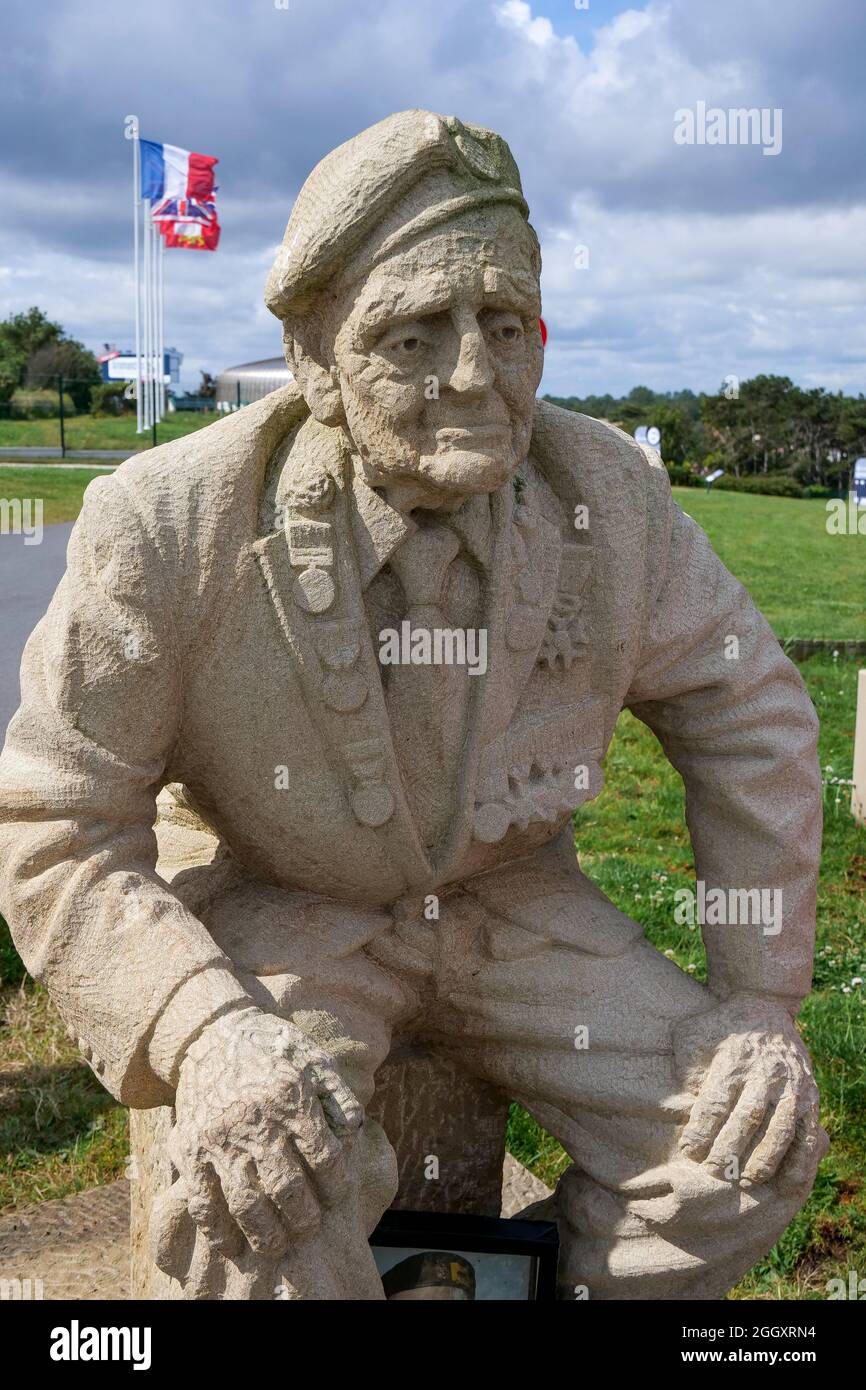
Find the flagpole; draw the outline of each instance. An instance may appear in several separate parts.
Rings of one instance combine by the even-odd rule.
[[[143,336],[144,341],[143,400],[143,410],[142,423],[144,431],[152,426],[151,408],[152,404],[151,393],[152,343],[151,334],[151,255],[150,232],[150,199],[144,197],[142,201],[143,271]]]
[[[137,434],[142,431],[142,384],[141,361],[141,283],[140,226],[141,181],[140,144],[139,120],[137,116],[132,115],[125,117],[125,136],[133,142],[133,197],[134,265],[135,330],[136,373],[135,384]]]
[[[158,340],[158,261],[156,242],[157,238],[156,225],[153,220],[151,207],[149,218],[151,253],[151,388],[152,409],[151,420],[152,425],[158,423],[160,418],[158,399],[158,369],[157,362]]]
[[[134,144],[134,174],[135,188],[133,217],[134,221],[135,263],[135,335],[136,357],[136,380],[135,384],[137,433],[142,431],[141,318],[141,303],[140,235],[141,169],[139,131],[138,122],[136,117]]]
[[[148,213],[148,228],[150,263],[149,305],[150,321],[150,344],[149,369],[151,426],[158,422],[156,380],[156,354],[157,334],[156,291],[157,269],[154,238],[153,205],[151,204]]]
[[[146,210],[148,200],[142,199],[141,207],[142,225],[141,229],[142,237],[142,422],[143,431],[148,429],[149,423],[148,358],[149,348],[149,300],[148,296],[149,278],[149,247]]]
[[[154,280],[155,289],[154,300],[155,330],[155,371],[154,375],[155,395],[155,411],[157,422],[163,419],[163,365],[164,359],[162,349],[162,282],[161,239],[157,224],[153,221],[154,269]]]
[[[165,359],[165,298],[164,293],[165,259],[165,241],[157,228],[157,237],[159,272],[159,387],[160,419],[164,418],[166,411],[166,391],[164,379],[165,371],[164,367]]]

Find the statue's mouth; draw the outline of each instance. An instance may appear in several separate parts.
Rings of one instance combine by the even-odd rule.
[[[436,443],[443,446],[472,444],[476,445],[500,444],[509,438],[511,431],[507,423],[483,423],[466,427],[447,427],[436,430]]]

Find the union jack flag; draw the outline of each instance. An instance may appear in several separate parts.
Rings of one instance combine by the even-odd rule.
[[[156,222],[164,222],[184,223],[188,222],[207,223],[216,221],[217,217],[216,205],[214,201],[190,197],[185,198],[167,197],[156,204],[151,213],[152,219]]]

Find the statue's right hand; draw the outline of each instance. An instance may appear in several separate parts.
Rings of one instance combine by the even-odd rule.
[[[363,1108],[339,1076],[333,1060],[290,1022],[252,1007],[225,1015],[210,1024],[191,1046],[181,1065],[175,1104],[176,1121],[168,1145],[190,1216],[216,1249],[227,1255],[240,1255],[246,1242],[254,1251],[277,1257],[318,1229],[321,1206],[335,1202],[346,1179],[343,1140],[363,1124]]]

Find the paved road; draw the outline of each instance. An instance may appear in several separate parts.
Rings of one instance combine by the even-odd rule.
[[[22,535],[0,534],[0,745],[5,735],[6,727],[20,700],[19,671],[21,655],[28,636],[45,611],[66,566],[66,549],[72,526],[71,522],[45,526],[40,545],[25,545]]]

